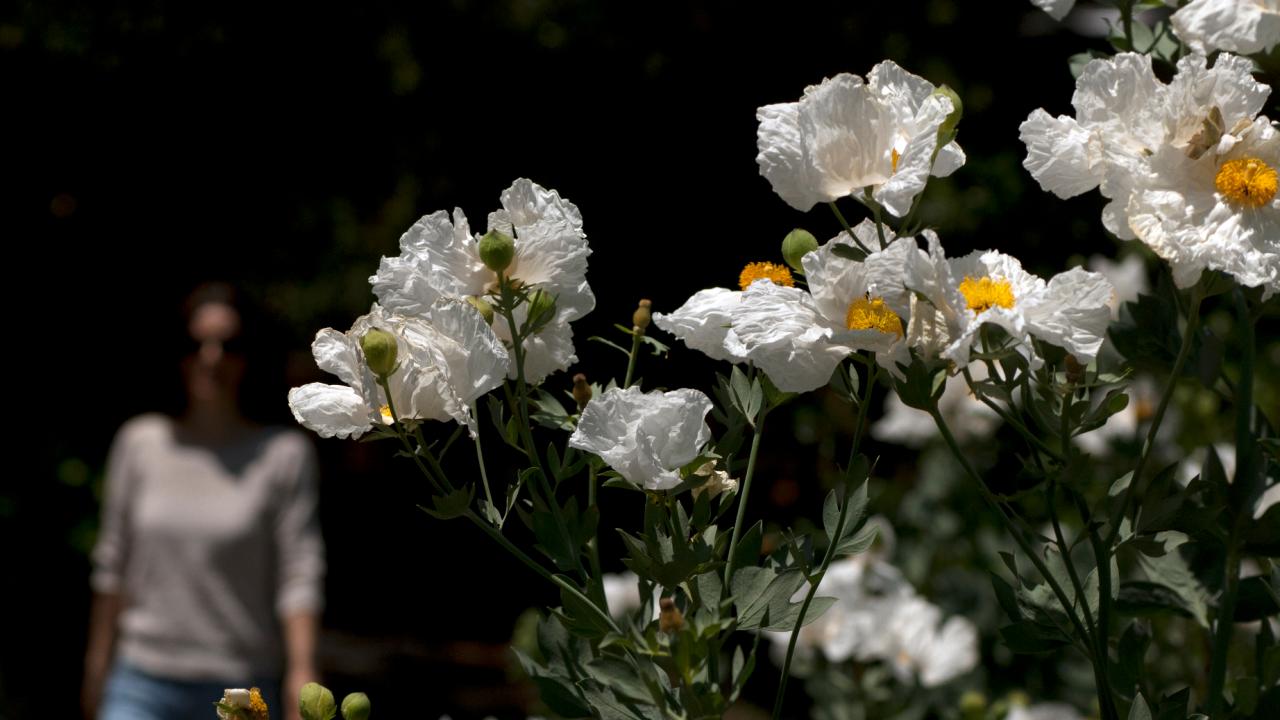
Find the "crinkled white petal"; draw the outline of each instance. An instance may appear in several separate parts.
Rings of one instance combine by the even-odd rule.
[[[1086,363],[1095,358],[1102,344],[1111,315],[1111,307],[1115,292],[1111,283],[1101,274],[1087,271],[1077,267],[1054,276],[1031,306],[1024,309],[1028,330],[1032,335],[1069,351],[1079,360]]]
[[[1062,20],[1070,11],[1074,6],[1076,0],[1031,0],[1032,4],[1044,11],[1056,20]]]
[[[873,190],[873,198],[890,213],[897,217],[903,217],[908,213],[916,196],[923,190],[931,172],[934,153],[937,144],[939,128],[953,109],[951,100],[942,96],[931,96],[923,102],[909,125],[910,133],[904,148],[900,151],[896,169],[890,158],[891,176]]]
[[[1084,720],[1084,716],[1072,706],[1064,703],[1038,703],[1030,706],[1014,705],[1006,716],[1004,720]]]
[[[1054,118],[1042,109],[1037,109],[1019,126],[1020,138],[1028,149],[1023,164],[1043,189],[1065,199],[1084,193],[1097,187],[1101,181],[1101,172],[1094,172],[1101,154],[1092,134],[1078,124],[1074,118],[1063,116]]]
[[[448,364],[450,383],[465,403],[471,403],[481,396],[501,385],[508,374],[510,359],[505,347],[477,309],[465,301],[442,299],[436,302],[427,315],[428,322],[445,338],[440,346]]]
[[[960,616],[954,616],[947,619],[934,636],[927,651],[920,659],[920,684],[924,687],[937,687],[972,670],[979,662],[977,627],[968,619]]]
[[[595,453],[627,480],[652,490],[670,489],[680,483],[679,468],[693,460],[712,435],[704,419],[712,407],[711,400],[699,391],[688,389],[665,392],[657,391],[645,393],[635,386],[626,389],[612,388],[591,400],[583,411],[577,427],[569,440],[570,446]]]
[[[836,247],[841,246],[852,247],[846,236],[837,236],[830,241],[802,258],[802,263],[814,306],[826,321],[837,327],[843,326],[850,305],[855,299],[865,297],[868,291],[867,273],[865,263],[836,255]],[[876,247],[879,241],[875,241],[868,247]]]
[[[1206,53],[1221,50],[1246,54],[1269,52],[1280,40],[1280,0],[1193,0],[1173,14],[1171,21],[1175,34],[1196,51]]]
[[[557,306],[556,315],[534,334],[525,338],[522,347],[524,358],[524,374],[526,381],[532,384],[539,384],[549,375],[566,369],[577,361],[573,339],[573,330],[567,318],[573,311],[569,309],[562,309]],[[492,328],[497,336],[509,346],[512,336],[506,318],[497,317]],[[527,320],[527,305],[523,304],[516,308],[513,314],[518,328]],[[508,378],[516,379],[519,373],[513,353],[509,365]]]
[[[501,194],[502,209],[489,215],[489,229],[507,233],[516,239],[514,260],[506,272],[526,285],[536,285],[557,297],[557,308],[567,310],[566,320],[576,320],[594,309],[595,299],[586,279],[588,259],[591,252],[582,228],[581,214],[573,203],[561,198],[555,190],[546,189],[528,179],[520,178]]]
[[[757,131],[758,163],[761,175],[769,181],[774,191],[788,204],[800,211],[807,211],[816,204],[833,200],[820,190],[821,184],[818,174],[800,131],[799,118],[800,104],[796,102],[762,106],[757,111],[759,126]]]
[[[379,303],[390,310],[407,315],[424,314],[440,296],[459,297],[484,294],[493,274],[481,262],[465,216],[460,209],[455,209],[452,221],[444,210],[422,217],[400,239],[401,255],[394,257],[383,257],[377,273],[369,279]]]
[[[372,427],[372,410],[360,394],[348,386],[312,383],[300,387],[292,388],[288,395],[289,406],[297,422],[323,437],[358,438]]]
[[[747,350],[747,358],[764,371],[778,388],[786,392],[806,392],[825,385],[837,365],[857,347],[832,340],[840,328],[823,316],[810,294],[798,288],[781,287],[760,279],[743,292],[740,304],[733,314],[734,331]],[[874,330],[862,333],[884,335]]]
[[[364,360],[358,344],[358,339],[354,340],[347,335],[330,328],[325,328],[317,332],[312,345],[313,356],[319,368],[336,376],[350,386],[360,388],[364,381]]]
[[[809,88],[800,102],[799,123],[801,134],[808,146],[820,183],[819,191],[831,201],[862,188],[877,185],[887,180],[892,168],[891,152],[897,137],[891,108],[877,97],[876,91],[868,86],[856,75],[842,74]]]
[[[680,339],[690,348],[701,352],[716,360],[739,362],[745,359],[745,350],[731,328],[731,314],[739,303],[741,292],[722,288],[711,288],[698,291],[679,308],[671,313],[653,313],[652,318],[658,327]]]

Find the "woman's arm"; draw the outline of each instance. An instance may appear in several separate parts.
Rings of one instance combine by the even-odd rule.
[[[116,593],[95,592],[92,599],[87,646],[84,663],[84,673],[81,694],[82,711],[86,720],[91,720],[96,717],[111,659],[116,632],[117,622],[123,603],[120,595]]]
[[[316,641],[319,625],[319,615],[313,612],[302,611],[292,613],[283,618],[283,627],[286,650],[286,671],[284,679],[283,698],[285,705],[276,716],[288,720],[295,720],[299,718],[298,708],[299,694],[302,686],[309,682],[316,682],[320,680],[316,666]]]

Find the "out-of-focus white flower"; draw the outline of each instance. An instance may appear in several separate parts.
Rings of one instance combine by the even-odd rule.
[[[711,439],[711,431],[704,418],[711,411],[712,403],[702,392],[690,389],[645,393],[635,386],[626,389],[612,388],[593,398],[583,410],[577,427],[569,440],[569,446],[595,453],[627,480],[651,490],[663,490],[675,487],[681,481],[679,469],[696,458],[700,449]]]
[[[833,562],[819,585],[817,597],[834,597],[836,601],[825,613],[802,628],[797,639],[797,651],[800,657],[809,657],[820,651],[828,662],[886,662],[902,682],[917,681],[924,687],[935,687],[973,669],[979,661],[976,628],[967,619],[956,616],[942,623],[941,610],[918,595],[899,570],[882,558],[887,550],[873,550],[861,555]],[[790,632],[767,632],[775,659],[781,663],[790,639]],[[798,590],[792,601],[799,602],[809,590],[807,585]],[[873,517],[890,538],[887,522]]]
[[[708,494],[708,499],[714,499],[722,493],[736,493],[738,486],[738,481],[730,477],[727,471],[716,469],[716,461],[712,460],[705,463],[694,471],[693,475],[705,477],[707,481],[691,490],[695,499],[704,493]]]
[[[407,317],[387,312],[377,303],[344,334],[328,328],[319,331],[312,347],[317,366],[341,379],[346,385],[313,383],[289,390],[289,403],[297,422],[325,437],[358,438],[377,423],[388,424],[393,420],[389,402],[361,353],[360,338],[373,327],[388,332],[396,338],[398,367],[387,379],[396,413],[402,419],[433,420],[455,420],[476,433],[475,421],[470,412],[470,403],[502,382],[508,362],[506,351],[474,308],[463,302],[442,298],[419,317]]]
[[[808,88],[798,102],[767,105],[758,109],[757,162],[776,193],[797,210],[807,211],[814,205],[870,189],[874,200],[895,216],[904,216],[931,174],[942,178],[962,166],[966,157],[953,140],[936,152],[939,129],[954,109],[951,99],[935,93],[936,86],[887,60],[872,68],[865,83],[858,75],[840,74]]]
[[[638,577],[634,572],[625,571],[621,573],[603,573],[602,578],[603,588],[610,614],[615,618],[621,618],[641,608],[642,604]],[[659,615],[659,601],[662,591],[661,586],[655,585],[651,602],[652,610],[651,620],[656,620]]]
[[[1280,287],[1280,201],[1277,196],[1277,168],[1280,164],[1280,136],[1265,117],[1257,117],[1271,89],[1253,79],[1250,60],[1229,54],[1220,54],[1211,68],[1202,54],[1182,58],[1174,79],[1167,85],[1154,76],[1148,56],[1125,52],[1112,58],[1090,61],[1079,78],[1073,102],[1078,116],[1054,118],[1037,109],[1020,128],[1029,153],[1023,163],[1044,189],[1067,198],[1097,187],[1110,200],[1103,213],[1104,226],[1123,239],[1140,238],[1171,265],[1176,283],[1183,288],[1195,282],[1205,268],[1227,272],[1245,286],[1263,286],[1267,297]]]
[[[948,376],[943,392],[938,401],[939,410],[958,441],[963,443],[981,440],[990,436],[1001,423],[999,415],[975,396],[971,391],[965,378],[960,375]],[[936,424],[928,412],[907,406],[895,392],[886,396],[883,416],[871,425],[870,432],[877,440],[913,447],[920,447],[939,435]],[[988,374],[984,364],[971,365],[970,371],[975,381],[985,380]]]
[[[555,317],[525,343],[525,378],[534,383],[576,361],[569,322],[581,317],[594,308],[595,299],[586,279],[587,259],[590,254],[579,211],[573,203],[527,179],[518,179],[501,194],[502,209],[489,214],[488,229],[510,235],[514,240],[514,258],[503,273],[524,288],[541,289],[555,298]],[[410,316],[424,312],[440,297],[464,298],[489,296],[498,290],[498,274],[482,263],[477,243],[461,210],[454,209],[452,221],[444,210],[425,216],[400,238],[401,255],[383,258],[377,273],[369,279],[375,293],[385,307]],[[494,331],[508,344],[511,340],[510,326],[502,319],[494,321]],[[529,308],[522,304],[515,313],[517,324],[525,322]],[[510,376],[514,378],[518,369],[510,367]]]
[[[268,720],[268,709],[259,689],[255,687],[250,689],[237,688],[224,690],[224,694],[220,701],[215,704],[217,716],[220,720]]]
[[[903,270],[908,256],[920,253],[911,238],[894,242],[860,262],[838,256],[835,247],[846,243],[842,234],[802,258],[809,290],[757,281],[746,289],[731,316],[732,329],[746,350],[746,358],[765,371],[779,389],[789,392],[807,392],[827,383],[837,365],[850,354],[860,349],[876,352],[879,363],[897,373],[896,362],[908,362],[902,319],[909,315],[910,301],[903,285]],[[876,232],[868,221],[859,226],[860,233]]]
[[[1074,6],[1076,0],[1031,0],[1032,4],[1044,11],[1056,20],[1062,20],[1071,10]]]
[[[746,350],[731,328],[731,314],[740,302],[742,292],[723,288],[711,288],[699,291],[672,313],[653,313],[652,318],[658,327],[684,341],[688,347],[701,352],[716,360],[738,362],[745,359]]]
[[[1118,262],[1101,255],[1093,255],[1088,260],[1087,267],[1090,271],[1099,273],[1109,281],[1115,291],[1110,306],[1113,320],[1117,318],[1121,307],[1124,303],[1136,301],[1139,295],[1149,290],[1149,281],[1145,263],[1140,255],[1135,253],[1127,256]]]
[[[1195,51],[1206,54],[1219,50],[1245,54],[1268,52],[1280,41],[1280,0],[1193,0],[1172,14],[1171,21],[1175,34]]]
[[[942,622],[940,609],[922,598],[914,595],[896,604],[888,622],[887,635],[894,640],[887,659],[901,682],[909,682],[915,676],[923,687],[937,687],[973,669],[979,661],[976,626],[964,617],[954,616]]]
[[[1084,716],[1070,704],[1049,702],[1030,705],[1014,705],[1006,716],[1004,720],[1084,720]]]
[[[939,343],[941,356],[962,366],[968,365],[971,347],[982,325],[989,323],[999,326],[1022,344],[1021,350],[1038,363],[1040,358],[1030,352],[1029,340],[1032,336],[1065,349],[1085,363],[1097,356],[1109,319],[1113,288],[1102,275],[1075,268],[1054,276],[1048,282],[1024,270],[1016,258],[994,251],[976,251],[962,258],[947,259],[936,236],[929,236],[929,253],[909,253],[905,274],[906,287],[921,293],[937,310],[946,326],[946,343]]]

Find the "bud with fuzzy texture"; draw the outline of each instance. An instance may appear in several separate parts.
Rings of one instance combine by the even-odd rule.
[[[299,696],[299,711],[303,720],[331,720],[337,715],[337,709],[332,692],[318,683],[312,682],[304,685],[301,689]]]
[[[659,630],[664,633],[671,634],[678,632],[684,627],[684,617],[672,598],[665,597],[660,600]]]
[[[643,334],[651,322],[651,308],[652,302],[648,299],[641,299],[638,304],[637,308],[633,313],[633,327],[638,334]]]
[[[492,325],[495,315],[495,311],[492,305],[486,300],[479,296],[466,296],[465,300],[478,310],[487,324]]]
[[[514,239],[498,230],[491,230],[479,239],[478,248],[478,253],[481,260],[489,269],[497,273],[501,273],[509,267],[515,256]]]
[[[963,104],[959,96],[952,88],[944,84],[934,90],[933,95],[947,98],[951,102],[953,110],[939,127],[938,134],[938,147],[940,148],[955,139],[958,125],[963,115]]]
[[[341,706],[342,716],[344,720],[367,720],[370,714],[371,706],[369,699],[364,693],[359,692],[348,694],[344,699]]]
[[[794,270],[803,272],[802,258],[809,252],[818,249],[819,245],[816,237],[804,229],[796,228],[786,235],[782,243],[781,250],[785,262]]]
[[[398,347],[396,338],[392,333],[376,328],[372,328],[361,337],[360,344],[368,366],[378,377],[385,377],[394,372],[396,366]]]
[[[573,378],[573,384],[572,393],[580,411],[584,409],[591,399],[593,394],[592,388],[588,385],[586,376],[582,373],[576,373]]]

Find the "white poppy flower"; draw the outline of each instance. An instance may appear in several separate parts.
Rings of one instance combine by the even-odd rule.
[[[1136,301],[1139,295],[1148,292],[1150,286],[1146,265],[1141,256],[1135,253],[1127,256],[1118,262],[1101,255],[1092,255],[1086,264],[1090,271],[1099,273],[1110,282],[1115,291],[1110,307],[1113,320],[1119,317],[1119,311],[1124,303]]]
[[[941,609],[916,595],[897,603],[888,624],[886,633],[894,642],[888,662],[900,681],[909,682],[914,676],[923,687],[936,687],[970,671],[978,664],[977,629],[972,622],[962,616],[954,616],[941,623]]]
[[[711,400],[698,390],[684,389],[667,392],[657,391],[646,393],[634,386],[626,389],[612,388],[593,398],[583,410],[577,427],[569,440],[570,446],[596,454],[626,479],[649,490],[667,490],[681,483],[679,469],[697,457],[699,451],[711,439],[711,430],[704,420],[712,407]]]
[[[1054,276],[1048,282],[1024,270],[1016,258],[994,251],[976,251],[961,258],[947,259],[936,236],[930,236],[928,253],[909,254],[905,271],[907,287],[922,294],[938,311],[946,326],[946,342],[938,342],[940,356],[961,366],[968,365],[971,347],[983,325],[990,323],[1000,327],[1021,343],[1020,351],[1030,356],[1033,363],[1039,363],[1038,357],[1030,353],[1029,338],[1033,336],[1067,350],[1084,363],[1092,360],[1100,349],[1110,317],[1109,305],[1114,289],[1102,275],[1075,268]]]
[[[693,471],[693,475],[707,478],[704,483],[692,489],[693,498],[697,499],[702,494],[708,494],[708,499],[714,499],[722,493],[736,493],[738,486],[738,481],[730,477],[728,471],[716,469],[716,460],[712,460],[705,463]]]
[[[403,419],[434,420],[455,420],[476,433],[475,423],[468,404],[502,382],[507,362],[506,352],[475,309],[462,302],[445,299],[435,303],[422,317],[407,317],[389,313],[376,304],[344,334],[328,328],[318,332],[312,348],[318,367],[339,377],[346,385],[313,383],[289,390],[289,403],[297,422],[325,437],[358,438],[376,424],[391,424],[391,408],[375,376],[364,361],[359,340],[373,327],[389,332],[397,341],[397,369],[387,378],[396,414]]]
[[[939,411],[959,442],[964,443],[983,440],[991,435],[1001,422],[999,415],[975,396],[962,375],[957,374],[947,378],[943,392],[938,401]],[[883,416],[870,426],[871,435],[878,440],[918,448],[940,435],[931,415],[926,411],[907,406],[895,392],[886,396]],[[980,363],[971,366],[971,374],[978,382],[988,377],[986,366]]]
[[[639,609],[642,605],[638,576],[633,571],[625,571],[621,573],[604,573],[601,577],[605,597],[611,616],[615,618],[622,618]],[[661,586],[655,585],[652,600],[652,616],[649,620],[656,620],[659,616],[659,601],[662,591]]]
[[[1217,50],[1246,54],[1271,51],[1280,40],[1280,0],[1192,0],[1173,14],[1170,20],[1175,34],[1195,51],[1207,54]]]
[[[502,232],[514,238],[515,255],[505,274],[524,287],[541,289],[556,298],[556,317],[525,343],[525,378],[534,384],[547,376],[576,362],[569,323],[594,309],[595,299],[586,279],[587,259],[590,253],[577,207],[554,192],[525,179],[518,179],[501,196],[502,209],[488,215],[488,230]],[[422,218],[400,238],[401,255],[383,258],[377,274],[369,278],[375,294],[386,308],[410,315],[424,312],[438,297],[482,297],[497,292],[498,275],[481,262],[477,243],[461,210],[454,209],[452,221],[443,210]],[[506,343],[512,340],[506,320],[497,319],[493,329]],[[521,324],[527,316],[527,307],[517,308],[516,321]],[[515,378],[518,369],[510,367],[509,376]]]
[[[779,389],[788,392],[807,392],[826,384],[841,361],[856,350],[874,350],[880,364],[897,373],[897,363],[908,361],[902,321],[909,314],[910,300],[903,286],[903,269],[908,256],[919,253],[912,238],[890,243],[886,249],[872,253],[860,262],[837,256],[835,247],[845,244],[843,234],[802,258],[809,290],[757,281],[745,290],[737,307],[731,313],[732,329],[746,350],[746,358],[765,371]]]
[[[1133,231],[1172,267],[1175,284],[1183,288],[1194,284],[1206,268],[1231,274],[1242,286],[1263,287],[1264,300],[1280,290],[1280,199],[1277,195],[1277,170],[1280,166],[1280,132],[1265,118],[1259,117],[1241,132],[1238,140],[1229,150],[1219,153],[1209,152],[1193,160],[1180,148],[1166,144],[1145,162],[1148,171],[1137,177],[1127,209]]]
[[[923,189],[929,175],[944,177],[962,166],[966,157],[953,140],[937,152],[938,130],[954,108],[950,99],[934,93],[936,86],[887,60],[872,69],[865,83],[860,76],[844,73],[807,88],[798,102],[767,105],[758,109],[757,162],[776,193],[794,208],[805,212],[814,206],[871,188],[873,199],[896,217],[906,216],[916,195]]]

